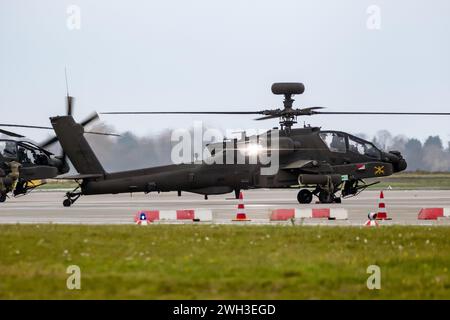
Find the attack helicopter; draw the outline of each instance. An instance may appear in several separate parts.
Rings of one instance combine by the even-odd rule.
[[[272,174],[261,174],[266,164],[256,163],[228,163],[216,161],[201,161],[110,173],[106,172],[83,135],[83,128],[70,116],[54,117],[50,119],[58,140],[79,174],[68,178],[76,179],[79,185],[75,190],[67,193],[63,205],[70,206],[83,195],[108,194],[143,192],[160,192],[177,191],[180,197],[183,191],[200,194],[206,196],[234,192],[237,198],[241,189],[270,188],[299,188],[297,199],[300,204],[311,203],[314,195],[318,197],[320,203],[341,202],[341,198],[354,196],[369,186],[363,179],[388,176],[406,169],[408,164],[399,151],[382,151],[371,142],[341,131],[323,130],[318,127],[293,128],[299,116],[310,116],[318,114],[343,115],[357,114],[364,115],[450,115],[450,113],[359,112],[328,112],[319,107],[293,108],[294,95],[303,94],[305,89],[303,83],[273,83],[272,94],[284,96],[283,108],[254,111],[211,111],[207,112],[185,111],[103,112],[103,114],[171,114],[262,115],[255,120],[263,120],[279,118],[280,127],[268,131],[263,135],[244,137],[209,145],[211,156],[217,159],[226,159],[229,153],[245,152],[256,149],[249,142],[257,140],[256,150],[260,153],[279,153],[278,170]],[[257,142],[265,139],[267,143],[265,148]]]
[[[0,202],[4,202],[10,192],[14,196],[24,195],[36,188],[46,183],[45,179],[51,179],[70,171],[66,155],[63,151],[61,155],[55,155],[46,149],[59,141],[54,137],[50,138],[40,143],[36,143],[28,139],[22,135],[8,130],[0,129],[0,134],[7,137],[0,137]],[[33,129],[53,130],[53,127],[12,124],[1,123],[0,127],[9,127]],[[81,126],[86,126],[99,118],[98,114],[94,113],[85,120],[81,122]],[[73,98],[67,95],[67,115],[71,117],[73,108]],[[103,133],[92,131],[87,131],[85,133],[101,135],[114,135],[116,134]]]

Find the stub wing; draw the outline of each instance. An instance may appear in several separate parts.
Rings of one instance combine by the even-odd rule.
[[[281,169],[285,170],[300,169],[306,168],[311,166],[313,164],[314,160],[297,160],[295,161],[283,166],[281,166]]]
[[[61,176],[54,179],[69,180],[76,180],[92,178],[98,178],[103,177],[103,174],[75,174],[77,175],[73,175]]]

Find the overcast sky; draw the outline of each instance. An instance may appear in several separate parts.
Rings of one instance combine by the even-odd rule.
[[[0,98],[1,122],[19,122],[28,124],[49,125],[48,117],[64,113],[65,80],[63,68],[68,67],[70,93],[76,97],[76,119],[81,120],[92,111],[168,110],[256,110],[281,106],[281,98],[271,94],[270,85],[277,81],[297,81],[306,84],[305,94],[296,97],[296,106],[326,106],[331,111],[450,111],[450,0],[370,0],[317,0],[311,1],[289,0],[237,0],[91,1],[0,0]],[[303,120],[323,128],[372,134],[381,129],[422,139],[429,135],[438,134],[447,141],[450,137],[450,118],[331,116],[317,116]],[[168,127],[175,128],[192,126],[192,119],[186,116],[102,116],[103,120],[121,130],[131,130],[141,136]],[[254,122],[251,116],[197,117],[210,125],[222,128],[262,128],[276,126],[278,121]],[[71,4],[80,9],[80,29],[74,28],[73,15],[66,13]],[[380,29],[375,28],[373,11],[367,12],[371,4],[380,9]],[[42,132],[18,130],[38,140],[46,136]]]

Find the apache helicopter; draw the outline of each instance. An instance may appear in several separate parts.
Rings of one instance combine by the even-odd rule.
[[[57,139],[53,137],[38,144],[31,141],[24,136],[4,129],[0,129],[0,133],[11,138],[0,138],[0,202],[4,202],[9,191],[15,196],[26,194],[37,187],[41,186],[45,183],[45,179],[50,179],[69,172],[69,166],[67,162],[67,156],[63,151],[61,155],[55,155],[46,149],[58,141]],[[12,127],[32,129],[54,130],[52,127],[11,124],[0,124],[0,127]],[[98,114],[94,113],[81,123],[83,127],[98,119]],[[73,98],[67,95],[67,115],[71,117],[72,113]],[[85,133],[104,135],[116,135],[105,133],[89,131]]]
[[[270,137],[278,137],[279,169],[274,175],[262,175],[261,170],[265,167],[260,164],[237,163],[227,164],[199,162],[184,164],[178,164],[111,173],[105,171],[83,135],[83,128],[75,122],[71,116],[55,117],[50,119],[59,142],[79,174],[68,178],[75,179],[79,185],[75,190],[67,193],[63,204],[68,207],[83,195],[128,193],[135,192],[158,192],[177,191],[179,196],[185,191],[204,195],[206,200],[209,195],[224,194],[234,191],[237,198],[241,189],[266,188],[301,188],[297,197],[299,203],[310,203],[315,195],[321,203],[341,202],[341,197],[354,196],[368,186],[363,179],[388,176],[406,169],[407,163],[399,151],[381,151],[373,143],[344,132],[324,130],[316,127],[293,128],[298,116],[309,116],[317,114],[406,115],[450,115],[449,113],[354,112],[331,112],[319,111],[323,107],[293,108],[293,96],[304,92],[305,88],[302,83],[274,83],[271,88],[274,94],[284,96],[284,109],[258,111],[164,112],[106,112],[102,114],[225,114],[229,115],[256,114],[262,115],[258,120],[279,118],[280,128],[269,130],[265,136]],[[225,158],[229,152],[253,149],[249,142],[261,137],[245,137],[231,141],[209,145],[213,157]],[[278,150],[272,150],[269,142],[264,152],[270,153]]]

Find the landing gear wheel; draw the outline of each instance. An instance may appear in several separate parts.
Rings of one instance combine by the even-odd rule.
[[[312,192],[306,189],[303,189],[298,192],[297,199],[300,204],[308,204],[312,202],[313,195]]]
[[[63,202],[63,206],[65,207],[69,207],[73,204],[81,197],[82,193],[83,192],[75,192],[81,187],[79,186],[76,188],[71,192],[67,192],[66,194],[66,198]]]
[[[2,203],[6,201],[7,195],[3,193],[1,193],[0,196],[0,203]]]
[[[70,207],[72,203],[73,202],[69,199],[65,199],[63,202],[63,206],[66,207]]]
[[[333,195],[329,192],[325,190],[321,190],[318,196],[320,203],[333,203],[334,198]]]
[[[342,203],[342,201],[341,197],[335,197],[334,199],[334,203],[338,203],[338,204]]]

